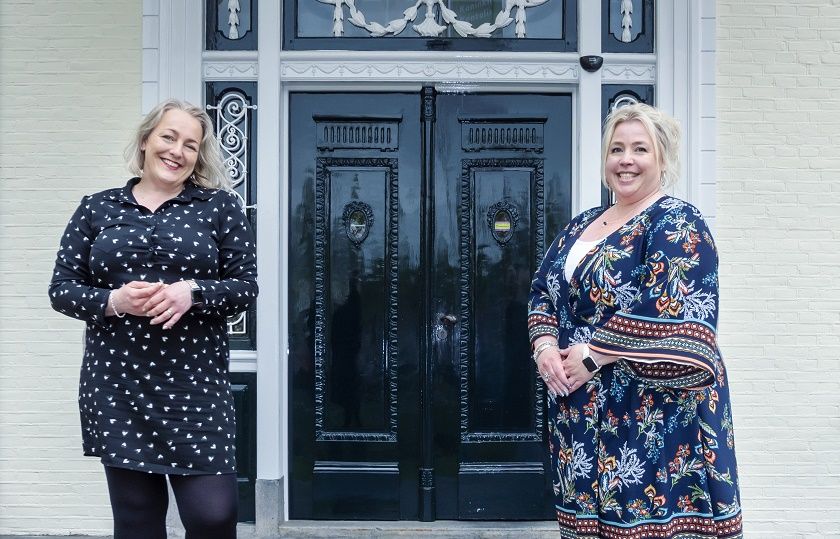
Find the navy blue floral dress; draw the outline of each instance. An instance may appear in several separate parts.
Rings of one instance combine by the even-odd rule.
[[[87,323],[79,390],[79,398],[84,454],[99,457],[104,465],[171,475],[235,473],[235,417],[228,373],[229,354],[226,317],[247,309],[257,298],[255,247],[248,222],[235,193],[201,188],[187,181],[181,193],[152,212],[138,204],[130,191],[139,179],[134,177],[126,186],[84,197],[63,234],[50,287],[50,299],[55,310]],[[170,283],[193,278],[203,291],[205,306],[190,308],[170,330],[150,323],[151,318],[128,315],[104,317],[109,293],[131,280]]]
[[[595,207],[574,218],[549,248],[533,280],[529,306],[529,326],[531,342],[543,335],[555,335],[561,347],[587,342],[592,350],[623,358],[602,368],[588,383],[567,397],[549,398],[551,459],[557,516],[562,536],[572,538],[733,538],[742,536],[741,512],[727,376],[715,339],[718,313],[718,263],[715,243],[699,211],[687,202],[665,196],[591,249],[582,259],[567,282],[563,271],[569,250],[587,226],[606,210]]]

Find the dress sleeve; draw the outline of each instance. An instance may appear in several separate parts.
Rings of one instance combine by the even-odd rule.
[[[111,290],[91,286],[89,263],[90,248],[95,236],[90,220],[90,215],[87,209],[89,198],[84,197],[71,218],[62,236],[49,289],[49,294],[52,307],[62,314],[107,328],[109,324],[105,317],[108,298]]]
[[[562,277],[551,270],[555,265],[558,255],[572,224],[570,222],[551,244],[532,280],[528,306],[528,317],[529,339],[532,343],[541,336],[549,336],[558,337],[559,329],[556,304],[560,296],[561,281]]]
[[[220,193],[223,198],[219,212],[219,249],[220,279],[195,279],[196,283],[201,287],[204,298],[203,312],[225,317],[237,314],[247,309],[256,299],[258,293],[255,243],[251,229],[244,211],[234,193]]]
[[[639,294],[627,308],[618,311],[594,333],[589,345],[591,349],[612,356],[620,356],[632,372],[640,378],[659,385],[676,388],[699,389],[712,385],[722,370],[716,337],[718,310],[718,259],[715,245],[707,226],[699,212],[689,204],[670,210],[652,224],[648,234]]]

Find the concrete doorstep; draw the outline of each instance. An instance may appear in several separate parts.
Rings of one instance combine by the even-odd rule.
[[[238,539],[336,539],[345,538],[406,539],[410,538],[435,539],[500,539],[504,538],[541,539],[555,539],[559,533],[555,522],[473,522],[441,521],[428,523],[404,521],[393,522],[349,521],[289,521],[279,525],[276,533],[257,535],[254,524],[239,524],[238,529]],[[0,539],[112,539],[112,536],[65,536],[0,535]],[[183,538],[183,530],[170,528],[169,539]]]

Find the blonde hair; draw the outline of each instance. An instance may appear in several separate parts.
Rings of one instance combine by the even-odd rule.
[[[145,156],[145,152],[141,148],[151,133],[160,122],[166,112],[173,110],[181,110],[192,116],[200,123],[202,130],[202,138],[200,142],[195,166],[191,178],[193,182],[201,187],[231,191],[232,187],[231,179],[225,166],[220,148],[214,132],[214,127],[208,114],[201,108],[181,100],[169,99],[160,103],[148,113],[138,127],[131,141],[125,151],[126,162],[131,173],[138,176],[142,175]]]
[[[643,103],[638,103],[614,109],[606,118],[602,142],[601,171],[601,180],[605,187],[610,188],[606,178],[606,163],[609,147],[616,128],[621,123],[635,120],[640,122],[653,142],[653,149],[654,155],[661,168],[661,182],[663,188],[670,187],[678,181],[680,174],[679,146],[681,135],[681,130],[679,124],[675,119],[656,108]]]

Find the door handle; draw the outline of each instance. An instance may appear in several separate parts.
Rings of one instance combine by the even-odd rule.
[[[449,314],[441,314],[439,317],[440,322],[450,326],[454,326],[457,321],[457,319],[455,315]]]
[[[455,315],[439,313],[438,316],[438,322],[434,325],[433,332],[434,340],[437,342],[442,342],[446,340],[450,332],[455,326],[457,319]]]

